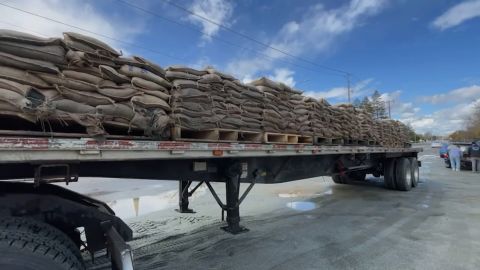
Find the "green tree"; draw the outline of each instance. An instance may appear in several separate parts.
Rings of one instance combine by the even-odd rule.
[[[388,118],[386,113],[385,102],[382,100],[380,92],[377,90],[376,89],[372,96],[371,101],[373,109],[373,114],[375,119],[383,119]]]
[[[374,111],[373,106],[371,102],[368,97],[364,97],[364,98],[361,102],[360,108],[361,108],[367,112],[374,117]]]

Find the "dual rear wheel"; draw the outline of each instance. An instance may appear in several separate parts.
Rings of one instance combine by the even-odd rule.
[[[390,189],[394,189],[404,191],[408,191],[417,186],[419,179],[419,171],[418,162],[416,158],[405,158],[401,157],[403,158],[389,159],[384,163],[384,180],[386,188]]]

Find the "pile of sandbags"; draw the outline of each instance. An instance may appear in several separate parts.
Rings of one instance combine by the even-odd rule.
[[[108,45],[96,39],[76,33],[64,33],[64,39],[45,39],[10,30],[0,30],[0,78],[4,79],[3,89],[7,83],[12,89],[12,82],[20,84],[14,88],[21,89],[20,94],[32,102],[27,110],[24,105],[17,107],[20,113],[27,115],[33,122],[58,120],[67,125],[72,122],[85,126],[88,133],[92,135],[105,134],[104,127],[109,125],[128,129],[139,129],[150,135],[163,135],[169,122],[169,90],[172,86],[165,78],[165,71],[158,66],[140,57],[126,58],[120,57],[120,53]],[[2,112],[7,111],[2,107]]]
[[[74,123],[84,127],[90,135],[103,135],[111,128],[120,129],[122,134],[139,131],[148,136],[170,139],[170,126],[194,130],[205,130],[214,128],[285,133],[336,139],[375,141],[384,146],[404,146],[408,139],[408,129],[401,122],[388,120],[373,120],[369,114],[348,104],[331,106],[328,102],[305,97],[302,93],[286,85],[263,77],[245,85],[234,77],[211,68],[198,70],[182,66],[172,66],[165,69],[141,57],[123,57],[120,52],[103,42],[88,36],[67,32],[62,38],[44,38],[9,30],[0,30],[0,116],[10,119],[23,119],[46,127],[45,123],[55,121],[68,128]]]

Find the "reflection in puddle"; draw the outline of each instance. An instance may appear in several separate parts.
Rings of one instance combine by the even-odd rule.
[[[311,202],[299,201],[294,201],[296,202],[291,202],[287,203],[287,207],[291,208],[298,211],[309,211],[314,209],[318,207],[317,206],[315,203]]]
[[[178,191],[174,190],[170,190],[156,195],[141,196],[133,198],[114,200],[107,203],[114,211],[117,216],[123,219],[133,218],[140,216],[167,209],[171,209],[175,208],[178,204]],[[191,199],[204,195],[206,190],[204,187],[200,187],[194,194]]]
[[[332,195],[333,194],[333,190],[331,189],[328,190],[323,193],[326,195]]]

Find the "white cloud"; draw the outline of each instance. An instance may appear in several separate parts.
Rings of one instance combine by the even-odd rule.
[[[471,86],[458,88],[450,91],[444,94],[440,94],[431,96],[426,96],[421,98],[422,101],[427,103],[436,104],[458,102],[464,102],[473,100],[476,98],[480,97],[480,85],[473,85]]]
[[[210,22],[192,14],[188,18],[192,23],[200,25],[202,28],[202,30],[205,34],[201,37],[205,41],[210,41],[212,37],[218,33],[220,29],[219,23],[220,24],[229,26],[229,20],[232,15],[234,7],[229,1],[225,0],[194,0],[190,6],[190,10],[202,17],[207,18],[212,21],[218,23],[218,25]]]
[[[303,94],[314,98],[335,99],[343,101],[346,101],[348,97],[348,91],[347,87],[341,86],[343,87],[335,87],[325,91],[307,91]],[[351,95],[352,100],[357,97],[361,97],[369,95],[373,90],[371,84],[375,81],[371,78],[360,81],[351,87]]]
[[[269,78],[275,81],[281,82],[291,87],[294,87],[296,83],[293,77],[294,72],[291,70],[284,68],[279,68],[274,70],[274,74],[273,76],[269,76]]]
[[[480,16],[480,0],[471,0],[467,1],[464,1],[452,7],[444,13],[435,19],[432,24],[436,29],[444,30],[461,24],[466,21]]]
[[[385,6],[386,0],[352,0],[347,4],[337,8],[328,10],[321,4],[317,4],[309,8],[302,18],[298,20],[285,23],[275,36],[267,43],[271,46],[280,50],[296,55],[307,55],[311,56],[327,50],[337,39],[340,36],[351,31],[362,24],[365,19],[377,13]],[[228,71],[239,76],[256,76],[260,72],[268,71],[273,68],[276,61],[280,59],[288,59],[288,56],[272,49],[267,48],[262,52],[269,57],[269,59],[247,56],[244,58],[236,59],[230,62],[227,67]]]
[[[77,0],[68,1],[54,0],[46,0],[42,1],[32,0],[16,0],[18,1],[6,2],[7,5],[28,11],[34,13],[59,21],[105,35],[116,39],[129,41],[137,34],[143,31],[143,26],[138,22],[130,20],[122,20],[101,12],[88,2]],[[116,48],[120,48],[125,45],[106,38],[96,36],[89,33],[38,17],[2,6],[0,9],[0,28],[16,30],[46,37],[62,37],[62,32],[72,31],[82,33],[100,39]]]
[[[439,110],[427,115],[421,116],[411,116],[400,119],[402,122],[411,124],[416,131],[420,133],[424,133],[429,131],[435,134],[442,135],[447,135],[457,130],[464,128],[465,121],[470,117],[475,107],[480,105],[480,98],[477,99]]]

